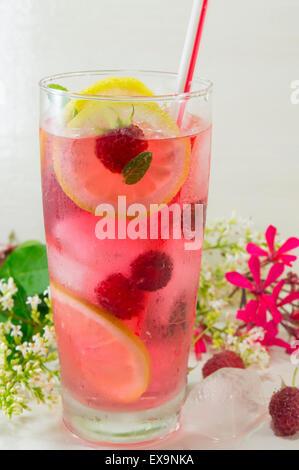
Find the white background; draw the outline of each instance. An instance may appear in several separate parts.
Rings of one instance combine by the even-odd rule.
[[[299,148],[299,107],[290,103],[291,82],[299,78],[299,0],[211,0],[197,72],[215,82],[214,105],[214,129],[213,158],[209,205],[209,217],[229,215],[234,208],[243,216],[252,215],[261,229],[270,223],[276,224],[284,235],[294,235],[299,232],[298,204]],[[38,79],[45,75],[60,72],[96,68],[122,67],[177,71],[192,0],[0,0],[0,240],[4,242],[11,228],[15,230],[20,240],[43,237],[39,171],[38,130]]]

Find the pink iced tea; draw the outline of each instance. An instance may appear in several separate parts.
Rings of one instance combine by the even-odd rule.
[[[183,229],[183,217],[169,217],[169,237],[163,231],[163,213],[174,204],[183,211],[186,204],[191,207],[189,224],[194,228],[194,206],[200,203],[205,210],[207,204],[210,158],[211,125],[208,119],[186,112],[184,127],[175,131],[175,120],[164,111],[158,117],[146,119],[149,112],[158,116],[160,105],[138,108],[139,102],[133,104],[134,112],[130,114],[130,120],[125,121],[122,112],[122,102],[112,105],[121,116],[120,124],[103,130],[105,108],[94,104],[87,110],[88,102],[74,111],[71,120],[77,119],[77,124],[70,130],[69,122],[62,119],[56,127],[57,118],[49,113],[42,121],[40,132],[42,179],[45,225],[55,324],[60,360],[65,416],[68,425],[77,433],[93,441],[134,442],[147,440],[164,433],[173,426],[184,394],[188,358],[195,312],[201,256],[202,236],[196,249],[186,249],[186,234]],[[135,184],[126,184],[122,167],[134,158],[134,152],[150,155],[152,160],[145,174]],[[127,208],[137,203],[144,207],[138,225],[132,226],[133,216],[121,211],[118,204],[119,196],[125,197]],[[100,204],[106,204],[114,210],[114,216],[109,215],[104,228],[103,213],[99,209]],[[104,237],[103,232],[113,225],[115,238]],[[101,130],[94,131],[94,113],[99,116]],[[151,204],[164,204],[158,211],[150,212]],[[69,107],[78,102],[73,100],[64,107]],[[158,121],[157,128],[153,128],[153,121]],[[181,239],[173,237],[180,231]]]

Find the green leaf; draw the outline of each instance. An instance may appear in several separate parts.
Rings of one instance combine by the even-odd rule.
[[[148,170],[151,164],[152,160],[152,152],[142,152],[137,156],[130,161],[125,167],[122,172],[124,179],[125,184],[131,185],[135,184],[141,180],[144,176]]]
[[[64,91],[68,91],[68,89],[60,85],[56,84],[52,83],[54,84],[50,84],[46,87],[59,90]]]
[[[54,84],[49,84],[47,87],[52,89],[59,90],[67,92],[68,90],[68,89],[60,85],[56,84],[52,83]],[[60,97],[60,101],[58,102],[63,108],[70,100],[70,99],[63,96],[64,97],[58,96],[58,100]],[[53,96],[50,92],[48,95],[49,100],[52,102],[54,102],[54,100],[57,96]]]
[[[30,241],[20,245],[7,257],[0,270],[0,279],[3,278],[8,279],[9,277],[13,277],[18,285],[20,285],[24,290],[27,296],[32,296],[36,294],[40,294],[48,287],[49,283],[46,247],[44,244],[36,241]]]

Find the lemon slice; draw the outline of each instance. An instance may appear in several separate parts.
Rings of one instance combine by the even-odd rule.
[[[150,96],[154,93],[140,81],[138,79],[131,77],[113,77],[109,78],[103,79],[94,83],[82,91],[81,94],[92,95],[117,96]],[[73,118],[75,114],[79,113],[83,108],[85,106],[90,103],[88,100],[73,100],[67,105],[65,116],[67,121]]]
[[[82,100],[78,100],[74,100],[67,105],[65,113],[65,118],[68,123],[68,128],[73,130],[78,129],[81,135],[99,135],[106,129],[117,127],[119,119],[124,122],[128,121],[133,112],[134,114],[134,122],[141,126],[142,129],[159,130],[161,134],[168,137],[181,135],[177,125],[169,115],[155,102],[135,102],[134,104],[129,102]],[[139,80],[133,77],[113,77],[101,80],[82,90],[82,94],[89,95],[114,96],[119,97],[124,96],[128,97],[132,96],[132,102],[134,97],[147,96],[151,97],[155,94]]]
[[[102,309],[98,308],[79,298],[71,292],[56,283],[51,282],[51,293],[55,318],[55,324],[60,355],[61,368],[63,377],[70,383],[76,383],[76,379],[70,376],[75,375],[82,388],[86,388],[99,398],[119,403],[129,403],[138,399],[147,389],[150,378],[150,359],[147,349],[138,337],[125,325],[115,317]]]
[[[88,93],[118,96],[123,95],[132,97],[132,102],[114,102],[76,100],[68,105],[67,115],[70,119],[66,122],[67,129],[76,133],[81,138],[73,139],[59,137],[55,139],[53,158],[54,169],[59,183],[66,194],[81,208],[94,214],[99,205],[105,203],[113,205],[117,215],[117,206],[118,196],[126,196],[127,205],[138,203],[144,205],[149,214],[151,204],[168,204],[178,192],[186,179],[188,174],[190,162],[190,140],[180,136],[180,131],[177,125],[173,120],[156,102],[134,102],[134,96],[147,95],[152,97],[152,92],[137,79],[124,77],[101,80],[84,91]],[[121,174],[113,173],[103,165],[96,155],[96,139],[100,136],[104,129],[117,127],[119,119],[124,123],[131,115],[134,107],[133,122],[142,129],[147,139],[148,145],[147,151],[152,152],[152,162],[149,169],[143,178],[137,183],[133,185],[126,185]],[[77,114],[70,118],[75,108]]]

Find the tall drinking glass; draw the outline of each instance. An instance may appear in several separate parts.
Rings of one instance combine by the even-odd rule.
[[[163,436],[177,428],[180,409],[184,399],[188,361],[196,304],[209,180],[211,136],[211,82],[195,79],[188,94],[175,94],[177,75],[168,73],[127,71],[114,71],[69,73],[45,78],[40,82],[41,100],[40,136],[43,203],[52,301],[60,362],[64,420],[68,428],[85,439],[100,443],[133,443],[149,441]]]

